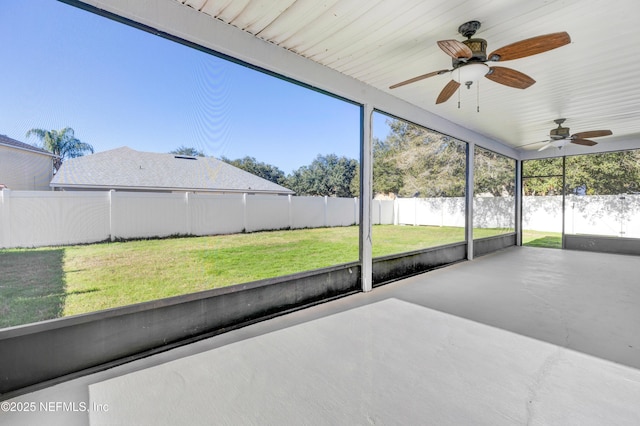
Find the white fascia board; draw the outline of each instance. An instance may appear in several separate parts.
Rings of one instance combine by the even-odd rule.
[[[17,146],[0,142],[0,146],[4,146],[10,148],[18,150],[42,155],[54,158],[59,158],[59,156],[55,154],[48,152],[44,152],[34,147],[34,149],[30,149],[26,147]]]
[[[173,0],[81,0],[86,4],[204,47],[258,67],[344,98],[361,105],[368,104],[374,108],[464,141],[473,143],[504,155],[517,159],[520,154],[517,150],[465,128],[380,90],[258,38]]]

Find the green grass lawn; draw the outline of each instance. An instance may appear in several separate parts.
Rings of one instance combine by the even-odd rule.
[[[538,247],[555,248],[562,248],[562,234],[560,233],[538,231],[524,230],[523,233],[522,243],[526,246]]]
[[[358,226],[263,232],[203,237],[160,239],[48,248],[0,250],[0,328],[9,326],[93,311],[295,273],[358,260]],[[373,257],[410,251],[464,240],[464,228],[444,227],[378,225],[372,228]],[[494,235],[505,230],[480,229],[473,231],[476,238]]]

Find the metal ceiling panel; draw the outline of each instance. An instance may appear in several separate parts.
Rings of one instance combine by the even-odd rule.
[[[639,141],[640,132],[640,73],[632,46],[640,39],[640,28],[637,24],[640,6],[636,0],[619,0],[612,2],[597,0],[497,0],[480,2],[476,0],[330,0],[319,2],[315,0],[175,0],[255,36],[384,91],[455,123],[507,145],[535,151],[555,125],[554,119],[567,118],[565,125],[576,131],[611,128],[617,140]],[[564,31],[570,34],[572,42],[568,45],[533,56],[491,65],[507,66],[530,76],[537,82],[525,90],[510,88],[486,79],[468,89],[463,85],[446,103],[435,105],[435,98],[451,78],[447,73],[394,89],[388,89],[391,85],[428,72],[452,68],[451,58],[438,48],[436,41],[450,39],[462,41],[464,37],[457,32],[458,26],[470,20],[480,20],[481,26],[475,36],[488,40],[487,53],[514,42],[540,35]],[[594,148],[578,147],[585,152],[595,152],[607,143],[603,140]]]

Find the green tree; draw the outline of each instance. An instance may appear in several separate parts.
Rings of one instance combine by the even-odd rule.
[[[394,152],[382,141],[376,138],[373,142],[373,189],[374,193],[385,194],[395,194],[399,193],[404,183],[403,172],[396,164],[393,157]]]
[[[640,191],[640,150],[636,150],[566,157],[566,178],[567,192],[572,193],[591,195],[615,195],[625,193],[636,193]]]
[[[388,121],[390,128],[390,133],[377,149],[381,154],[378,158],[379,168],[390,172],[386,176],[384,173],[374,174],[374,189],[377,181],[381,181],[378,189],[387,188],[399,188],[398,192],[400,196],[410,197],[418,194],[423,197],[450,197],[463,196],[465,192],[466,144],[448,136],[405,121],[393,119]]]
[[[488,193],[494,196],[515,195],[515,160],[485,149],[480,147],[476,147],[474,158],[474,194],[478,194]]]
[[[266,163],[257,161],[254,157],[246,156],[240,159],[231,160],[223,156],[221,160],[236,167],[277,184],[285,186],[286,182],[286,177],[284,172],[277,167]]]
[[[523,162],[523,195],[532,196],[562,195],[562,157],[528,160]]]
[[[203,157],[205,156],[204,152],[193,147],[188,147],[181,145],[176,149],[169,152],[172,154],[196,157]]]
[[[378,138],[374,138],[373,143],[373,182],[372,195],[381,194],[398,194],[403,185],[403,171],[397,167],[392,156],[393,152],[390,147]],[[360,165],[358,162],[356,169],[350,188],[353,196],[359,196],[360,192]]]
[[[566,181],[567,193],[591,195],[607,195],[640,192],[640,150],[581,155],[566,157]],[[548,159],[530,160],[523,162],[524,195],[560,195],[562,191],[562,157]]]
[[[33,135],[39,139],[41,144],[40,147],[58,156],[54,161],[54,171],[58,171],[64,160],[81,156],[88,152],[93,153],[95,149],[89,144],[81,141],[75,137],[73,128],[67,127],[61,130],[48,130],[33,128],[26,133],[27,138]]]
[[[299,195],[331,196],[340,197],[354,197],[351,189],[353,180],[356,175],[358,162],[345,156],[339,157],[335,154],[318,155],[309,166],[302,166],[287,177],[287,182],[286,186],[294,191]]]

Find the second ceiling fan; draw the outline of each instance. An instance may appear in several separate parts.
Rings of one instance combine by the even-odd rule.
[[[561,125],[567,120],[561,117],[560,119],[553,120],[558,126],[558,127],[550,131],[550,139],[546,141],[543,141],[547,143],[537,150],[540,151],[544,150],[552,146],[554,146],[560,149],[568,143],[572,143],[585,146],[593,146],[598,143],[586,138],[595,138],[612,135],[612,130],[596,130],[581,132],[573,134],[570,134],[570,129]]]
[[[510,68],[494,66],[490,68],[486,63],[512,60],[530,56],[548,51],[565,45],[571,42],[569,34],[565,32],[561,32],[538,36],[510,44],[494,51],[487,56],[486,52],[487,44],[486,40],[479,38],[472,38],[481,25],[479,21],[471,21],[463,24],[458,28],[458,32],[468,39],[461,42],[456,40],[443,40],[436,43],[447,54],[452,57],[452,70],[447,69],[430,72],[390,86],[393,89],[438,75],[450,73],[452,78],[443,89],[436,100],[436,105],[445,102],[456,92],[463,82],[469,88],[472,82],[483,76],[495,82],[511,87],[522,89],[528,88],[536,81],[525,74]]]

